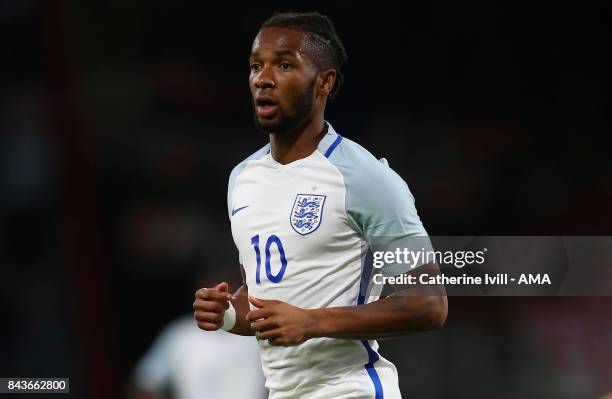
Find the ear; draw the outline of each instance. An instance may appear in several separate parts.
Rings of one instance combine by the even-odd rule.
[[[331,91],[334,85],[336,78],[336,71],[333,69],[329,69],[320,71],[318,80],[317,91],[317,96],[323,96],[327,97]]]

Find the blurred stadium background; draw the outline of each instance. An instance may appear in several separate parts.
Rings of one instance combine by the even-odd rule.
[[[345,84],[337,100],[329,104],[327,117],[338,131],[381,156],[409,183],[425,226],[432,235],[610,235],[612,186],[610,116],[610,2],[548,3],[418,1],[400,6],[393,2],[314,1],[305,6],[276,1],[262,3],[200,2],[1,0],[0,7],[1,74],[0,107],[0,285],[0,376],[70,376],[73,398],[121,398],[135,364],[167,322],[191,310],[196,279],[204,275],[211,284],[225,278],[237,288],[239,271],[226,213],[226,181],[231,168],[267,140],[253,126],[247,86],[247,56],[259,24],[275,10],[316,10],[332,18],[349,54]],[[382,353],[396,363],[404,396],[419,398],[596,398],[612,390],[612,298],[510,298],[450,298],[448,322],[444,330],[383,342]]]

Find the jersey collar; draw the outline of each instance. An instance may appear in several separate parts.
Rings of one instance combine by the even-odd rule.
[[[327,158],[331,155],[336,147],[340,142],[342,138],[334,129],[329,122],[325,121],[328,127],[328,130],[326,134],[320,141],[318,146],[318,150]]]

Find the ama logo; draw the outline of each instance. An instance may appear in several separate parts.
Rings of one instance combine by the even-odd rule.
[[[326,198],[326,195],[304,194],[298,194],[295,199],[290,216],[290,223],[292,227],[298,234],[303,235],[310,234],[317,230],[321,223],[323,214],[323,209]]]

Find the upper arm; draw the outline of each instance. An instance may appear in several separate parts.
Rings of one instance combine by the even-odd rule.
[[[364,238],[371,252],[395,252],[396,249],[414,251],[429,250],[431,246],[427,233],[418,215],[415,205],[415,200],[405,181],[389,167],[377,162],[371,165],[368,171],[355,178],[347,184],[346,202],[347,214],[355,229]],[[396,275],[407,272],[425,263],[411,265],[403,263],[385,264],[381,270],[386,275]]]
[[[349,217],[357,229],[369,243],[372,237],[390,236],[423,236],[427,235],[416,210],[414,198],[405,181],[390,168],[383,164],[373,164],[368,170],[355,177],[347,184],[346,205]]]

